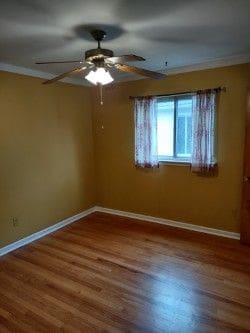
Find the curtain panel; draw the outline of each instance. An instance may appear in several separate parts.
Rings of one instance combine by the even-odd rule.
[[[203,91],[199,91],[193,98],[193,105],[192,126],[193,146],[192,151],[191,164],[191,168],[192,172],[203,174],[209,174],[215,171],[217,165],[215,148],[216,140],[216,130],[215,132],[216,124],[216,90],[205,90]]]
[[[159,167],[158,155],[157,144],[157,107],[156,98],[152,97],[141,97],[139,98],[135,98],[134,103],[134,109],[135,131],[135,163],[136,167],[145,168],[150,168]]]

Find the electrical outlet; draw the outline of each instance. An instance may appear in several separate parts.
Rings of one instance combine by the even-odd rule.
[[[12,223],[13,227],[17,227],[19,225],[19,221],[17,217],[12,217],[11,221],[12,219]]]

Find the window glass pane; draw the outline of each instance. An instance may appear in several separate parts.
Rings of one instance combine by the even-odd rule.
[[[177,120],[176,125],[176,135],[177,133],[176,140],[176,147],[177,155],[185,154],[185,117],[178,116],[176,120]]]
[[[176,107],[176,156],[178,157],[187,158],[191,156],[192,135],[191,130],[192,132],[192,98],[181,98],[177,100]]]
[[[157,117],[157,125],[158,147],[158,155],[173,157],[174,151],[173,153],[174,127],[174,101],[169,99],[167,100],[159,99],[157,104],[158,108]]]
[[[188,116],[187,125],[187,155],[188,153],[191,157],[192,141],[192,116],[190,116],[189,118]]]

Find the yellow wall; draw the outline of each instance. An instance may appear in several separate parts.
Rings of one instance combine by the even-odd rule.
[[[61,83],[48,86],[41,85],[42,80],[0,71],[0,247],[24,237],[95,205],[167,218],[232,231],[239,231],[239,217],[241,194],[242,160],[244,135],[246,90],[250,83],[250,64],[169,76],[165,81],[143,80],[108,86],[104,92],[104,106],[100,107],[96,88],[90,89]],[[219,175],[215,178],[204,178],[191,174],[189,167],[162,164],[158,170],[137,170],[134,166],[134,144],[133,105],[128,95],[140,95],[169,93],[217,86],[227,86],[227,92],[221,94],[218,112],[218,143]],[[11,217],[17,217],[19,222],[18,227],[13,227]],[[93,112],[93,134],[91,107]]]
[[[104,93],[104,106],[100,107],[96,90],[92,91],[94,111],[95,156],[97,191],[97,204],[106,207],[140,213],[232,231],[239,232],[239,218],[241,194],[242,165],[244,133],[246,89],[250,82],[250,64],[249,64],[169,76],[165,81],[143,80],[120,84],[112,87],[108,87]],[[133,104],[129,99],[129,95],[140,95],[170,93],[196,89],[216,87],[218,86],[227,86],[227,92],[221,94],[218,112],[218,147],[219,175],[215,178],[205,178],[192,175],[188,166],[161,165],[158,170],[137,170],[133,165],[134,153],[134,143]]]
[[[0,72],[0,247],[44,228],[93,206],[95,201],[92,124],[89,92],[87,88],[73,86],[59,83],[49,86],[40,85],[43,80],[4,72]],[[16,227],[12,227],[11,217],[17,217],[20,224]]]

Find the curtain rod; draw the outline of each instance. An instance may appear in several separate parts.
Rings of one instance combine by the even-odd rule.
[[[144,97],[162,97],[175,96],[180,95],[191,94],[199,92],[203,90],[203,89],[200,89],[198,90],[187,91],[176,93],[163,94],[155,95],[137,96],[129,96],[130,99],[132,99]],[[204,89],[205,90],[213,90],[217,92],[222,92],[220,91],[226,92],[226,87],[215,87],[217,88],[212,88]]]

